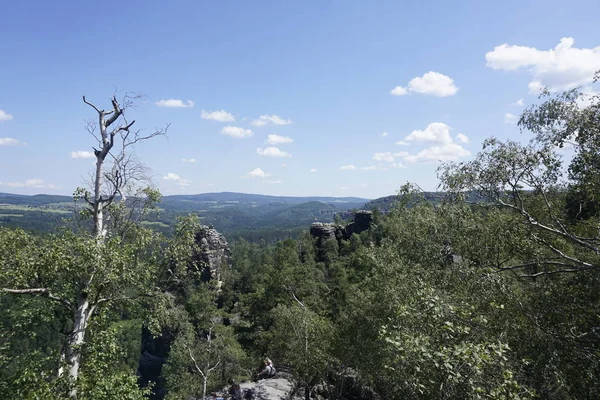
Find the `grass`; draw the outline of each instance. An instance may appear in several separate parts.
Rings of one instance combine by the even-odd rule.
[[[23,214],[6,214],[0,213],[0,217],[23,217]]]

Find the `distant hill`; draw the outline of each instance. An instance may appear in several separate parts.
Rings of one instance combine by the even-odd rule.
[[[193,213],[198,214],[204,224],[212,224],[217,229],[225,234],[231,233],[242,236],[243,232],[260,229],[264,231],[270,229],[285,231],[305,229],[313,222],[331,222],[336,213],[362,207],[369,199],[353,197],[328,197],[310,196],[306,197],[284,196],[274,196],[228,192],[190,195],[181,195],[163,196],[159,205],[160,212],[149,217],[145,223],[167,233],[171,230],[178,216]],[[40,195],[31,196],[0,193],[0,225],[9,226],[17,226],[33,230],[48,231],[59,225],[64,218],[72,216],[75,209],[75,204],[70,196]]]

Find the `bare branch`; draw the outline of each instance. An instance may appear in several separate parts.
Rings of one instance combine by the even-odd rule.
[[[188,350],[190,358],[191,358],[194,364],[197,371],[201,374],[204,379],[206,379],[206,376],[202,370],[198,365],[197,362],[193,356],[192,352],[189,346],[186,346]]]
[[[97,113],[101,116],[105,115],[105,111],[102,110],[102,111],[97,108],[93,103],[87,101],[85,96],[82,96],[83,100],[84,103],[90,106],[95,109]]]

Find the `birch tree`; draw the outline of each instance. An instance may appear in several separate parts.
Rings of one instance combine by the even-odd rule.
[[[129,152],[132,146],[141,141],[165,134],[167,129],[160,130],[144,135],[133,129],[135,120],[128,121],[126,111],[138,97],[126,95],[121,103],[113,95],[110,110],[101,109],[83,97],[84,103],[90,106],[97,114],[97,123],[89,122],[86,130],[98,141],[93,149],[96,159],[91,190],[77,189],[75,197],[84,199],[87,206],[85,214],[92,222],[91,232],[65,233],[42,240],[34,238],[22,231],[0,230],[0,294],[14,296],[30,296],[47,300],[53,308],[61,308],[61,315],[67,315],[70,321],[65,321],[64,340],[58,377],[66,377],[73,388],[68,395],[72,398],[77,397],[76,383],[80,373],[82,347],[86,345],[85,338],[91,320],[100,308],[142,298],[151,294],[155,275],[153,245],[156,235],[139,227],[135,227],[136,233],[126,238],[122,235],[111,235],[108,228],[111,206],[115,209],[114,202],[119,201],[121,211],[126,207],[127,193],[144,181],[143,169]],[[155,190],[146,188],[142,192],[144,196],[141,203],[148,205],[159,197]]]

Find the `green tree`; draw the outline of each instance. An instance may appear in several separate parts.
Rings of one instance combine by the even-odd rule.
[[[65,233],[53,236],[46,240],[37,240],[21,231],[9,231],[3,228],[0,234],[0,287],[3,296],[30,296],[47,300],[49,305],[59,315],[64,333],[60,362],[55,363],[59,377],[65,376],[73,388],[70,392],[70,397],[75,397],[82,357],[90,324],[101,308],[117,305],[151,295],[155,287],[155,250],[156,234],[129,223],[131,218],[118,218],[127,214],[126,209],[128,195],[132,193],[142,195],[141,203],[147,206],[158,200],[158,193],[150,188],[140,192],[140,186],[144,181],[143,169],[129,153],[130,147],[141,141],[164,134],[164,129],[145,136],[131,129],[135,121],[129,122],[125,116],[126,109],[132,106],[133,99],[126,95],[121,105],[114,96],[111,100],[112,108],[108,112],[82,99],[97,112],[97,122],[88,123],[88,130],[97,140],[98,149],[94,148],[96,164],[91,184],[92,192],[78,188],[74,197],[84,199],[87,207],[82,213],[91,219],[91,232]],[[123,222],[118,226],[114,224],[119,221]],[[109,232],[111,224],[114,230]]]

